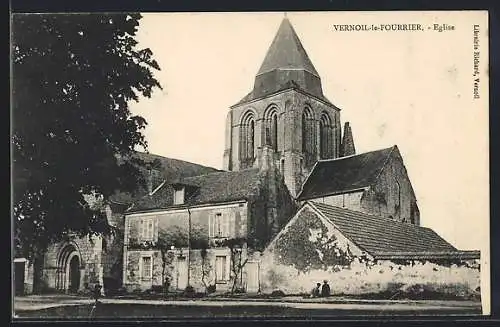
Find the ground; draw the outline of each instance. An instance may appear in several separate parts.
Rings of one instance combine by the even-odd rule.
[[[382,316],[416,315],[421,316],[451,315],[460,316],[481,315],[481,303],[474,301],[436,301],[432,300],[418,301],[366,300],[357,300],[333,297],[328,299],[308,299],[288,297],[281,299],[256,300],[242,299],[219,299],[175,300],[101,299],[101,303],[97,307],[93,313],[93,318],[125,318],[129,317],[152,318],[277,318],[316,318],[337,317],[357,315]],[[55,295],[51,296],[33,296],[19,297],[15,299],[15,313],[17,318],[87,318],[91,319],[91,312],[93,305],[93,300],[83,297]]]

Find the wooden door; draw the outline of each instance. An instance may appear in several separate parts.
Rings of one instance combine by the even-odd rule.
[[[15,279],[15,295],[21,296],[24,295],[24,289],[25,269],[25,263],[24,261],[22,262],[15,262],[15,273],[14,277]]]
[[[253,262],[249,261],[245,266],[246,274],[246,291],[249,293],[256,293],[259,291],[260,287],[259,282],[260,284],[259,275],[259,262]]]
[[[177,287],[179,290],[183,290],[187,287],[188,283],[188,267],[186,258],[178,258],[177,263]]]

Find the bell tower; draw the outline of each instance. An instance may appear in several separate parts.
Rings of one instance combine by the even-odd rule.
[[[340,109],[334,105],[324,96],[320,77],[289,20],[285,15],[260,67],[255,77],[253,90],[231,108],[227,115],[223,169],[231,171],[253,168],[265,169],[271,165],[278,167],[290,192],[295,197],[299,191],[303,181],[317,160],[337,158],[340,154],[341,140]]]

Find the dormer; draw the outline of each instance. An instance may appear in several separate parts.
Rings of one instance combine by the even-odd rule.
[[[185,204],[195,195],[199,188],[198,186],[192,185],[187,184],[178,182],[178,183],[171,184],[174,190],[173,205],[181,205]]]

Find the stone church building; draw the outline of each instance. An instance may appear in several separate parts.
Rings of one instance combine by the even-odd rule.
[[[352,130],[348,122],[341,124],[341,109],[331,103],[323,92],[320,77],[289,20],[285,16],[255,77],[253,89],[229,109],[226,121],[222,170],[153,155],[137,154],[154,164],[144,171],[149,179],[148,189],[131,194],[117,193],[105,207],[109,220],[120,232],[112,239],[100,238],[92,244],[85,239],[54,245],[46,256],[40,277],[48,288],[67,292],[81,290],[91,282],[104,284],[105,290],[123,286],[129,291],[148,290],[165,286],[171,291],[183,290],[190,286],[201,293],[211,287],[219,291],[260,292],[264,272],[260,269],[262,256],[270,253],[280,263],[304,268],[303,262],[311,260],[300,255],[308,245],[294,242],[293,230],[307,240],[314,229],[327,229],[331,237],[344,240],[350,255],[404,262],[415,260],[429,260],[444,264],[479,259],[479,251],[460,251],[429,229],[421,226],[417,198],[397,146],[356,155]],[[322,257],[322,264],[328,264],[326,257]]]

